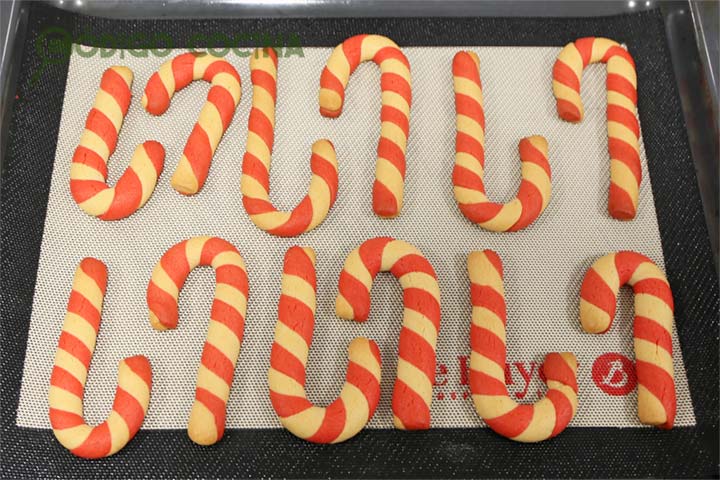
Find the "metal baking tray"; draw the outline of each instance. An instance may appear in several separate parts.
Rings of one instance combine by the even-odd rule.
[[[661,2],[640,0],[600,2],[563,1],[549,2],[454,1],[381,1],[327,0],[296,2],[182,0],[176,1],[152,1],[134,0],[91,2],[84,0],[54,0],[45,3],[84,15],[117,19],[230,18],[349,17],[480,16],[529,17],[589,17],[615,15],[659,8],[663,14],[667,39],[682,107],[716,268],[718,270],[718,179],[718,71],[718,26],[717,22],[718,2]],[[15,86],[21,61],[28,52],[23,52],[29,9],[28,2],[0,0],[0,28],[2,58],[0,79],[0,169],[4,164],[9,124],[13,109]]]

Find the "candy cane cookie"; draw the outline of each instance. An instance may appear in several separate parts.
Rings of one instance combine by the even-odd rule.
[[[534,404],[519,405],[509,396],[505,381],[506,347],[506,307],[504,294],[502,261],[496,253],[490,250],[471,252],[468,258],[468,271],[471,284],[472,318],[471,330],[470,387],[476,410],[488,426],[498,434],[518,442],[539,442],[555,436],[562,432],[574,416],[577,409],[578,391],[576,379],[577,361],[572,353],[549,353],[546,357],[542,369],[548,389],[545,396]]]
[[[607,63],[607,114],[608,146],[610,158],[610,182],[608,208],[610,215],[616,219],[627,220],[633,219],[637,212],[639,192],[642,176],[639,149],[639,126],[637,118],[637,80],[634,60],[628,52],[616,42],[607,38],[585,37],[566,45],[559,54],[553,68],[553,92],[557,102],[558,116],[569,122],[580,122],[584,115],[580,91],[582,73],[587,64],[600,62]]]
[[[132,71],[125,67],[115,66],[107,69],[102,76],[99,89],[87,118],[84,131],[72,159],[70,174],[70,189],[74,200],[84,212],[104,220],[115,220],[128,217],[144,205],[153,192],[164,165],[165,150],[159,143],[154,141],[146,141],[135,149],[129,165],[114,187],[107,186],[108,171],[107,164],[116,147],[119,133],[128,110],[132,95],[131,88],[133,77]]]
[[[373,210],[379,217],[390,218],[398,215],[402,207],[406,159],[405,158],[409,128],[409,118],[411,103],[411,79],[409,62],[398,46],[391,39],[377,35],[357,35],[346,40],[334,49],[321,75],[319,97],[320,113],[326,117],[337,117],[341,114],[347,85],[350,77],[360,63],[371,60],[380,67],[382,97],[380,138],[377,150],[376,174],[373,189]]]
[[[483,106],[482,85],[479,70],[479,57],[473,52],[461,51],[454,56],[452,68],[454,83],[456,114],[456,154],[453,175],[454,196],[463,215],[471,221],[488,230],[499,232],[521,230],[536,220],[549,203],[551,194],[551,170],[548,161],[548,144],[543,136],[533,136],[522,139],[519,144],[522,180],[516,198],[505,204],[491,202],[487,197],[483,180],[485,160],[485,120]]]
[[[370,292],[375,276],[380,272],[391,272],[399,281],[403,289],[404,314],[398,349],[398,365],[392,403],[395,428],[413,430],[428,429],[430,425],[430,410],[436,362],[435,348],[440,325],[440,298],[437,277],[430,263],[417,248],[406,242],[386,237],[380,237],[368,240],[348,255],[339,279],[339,291],[336,301],[336,313],[341,318],[359,321],[367,320],[370,308]]]
[[[104,263],[94,258],[84,258],[77,267],[56,354],[49,387],[49,417],[54,434],[58,441],[74,455],[91,459],[109,456],[119,451],[131,440],[140,428],[148,408],[151,386],[151,367],[147,358],[141,355],[125,358],[120,362],[118,372],[118,383],[112,408],[108,417],[102,424],[92,427],[86,424],[83,418],[83,399],[86,381],[102,317],[102,306],[107,286],[107,269]]]
[[[271,402],[284,427],[300,438],[317,443],[336,443],[344,441],[356,435],[372,417],[379,401],[381,368],[380,352],[375,342],[364,338],[355,338],[348,347],[349,360],[345,383],[339,397],[327,407],[317,407],[308,400],[305,391],[307,361],[314,329],[314,317],[316,306],[316,286],[315,253],[311,248],[291,247],[285,254],[278,314],[268,376]]]
[[[235,68],[225,60],[205,53],[190,52],[178,56],[160,66],[159,70],[152,75],[146,86],[142,104],[147,111],[154,115],[162,115],[168,108],[175,92],[200,79],[211,83],[211,87],[198,119],[187,141],[183,154],[171,179],[171,186],[181,194],[192,195],[199,192],[207,178],[214,153],[224,133],[232,119],[241,95],[241,79]]]
[[[668,282],[664,274],[653,261],[643,255],[628,250],[602,256],[592,265],[585,275],[580,294],[580,319],[583,329],[590,333],[605,333],[613,324],[619,288],[627,284],[634,289],[634,324],[633,329],[635,360],[638,388],[638,416],[642,423],[657,426],[662,429],[669,429],[673,427],[676,411],[676,396],[675,392],[671,334],[673,326],[674,303]]]
[[[252,108],[249,117],[246,153],[243,158],[241,186],[244,206],[254,224],[268,233],[279,236],[295,236],[313,229],[324,220],[336,199],[338,187],[338,169],[334,146],[327,140],[319,140],[313,144],[311,160],[312,177],[307,195],[291,212],[278,211],[269,200],[269,182],[271,159],[274,137],[278,58],[274,48],[256,49],[250,60],[251,75],[253,86]]]
[[[223,239],[215,237],[194,237],[176,244],[167,251],[153,270],[147,293],[150,323],[157,330],[175,329],[178,322],[178,300],[180,291],[189,273],[198,266],[212,266],[215,271],[216,285],[207,334],[197,375],[195,399],[188,422],[188,436],[196,443],[202,445],[214,444],[222,438],[225,426],[226,407],[243,336],[248,293],[248,279],[243,259],[235,247]]]

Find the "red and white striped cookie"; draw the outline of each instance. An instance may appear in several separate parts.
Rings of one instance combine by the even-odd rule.
[[[580,94],[582,72],[588,64],[602,62],[607,64],[607,101],[608,145],[610,157],[610,182],[608,210],[612,217],[622,220],[630,220],[636,216],[642,174],[639,152],[639,125],[637,119],[637,79],[634,61],[629,52],[613,40],[597,37],[585,37],[566,45],[559,54],[553,68],[553,92],[557,102],[557,112],[562,119],[571,122],[580,122],[583,117],[583,105]]]
[[[395,428],[411,430],[429,429],[430,425],[430,410],[436,362],[435,349],[440,326],[440,294],[436,274],[430,263],[417,248],[406,242],[386,237],[381,237],[368,240],[348,255],[339,279],[339,291],[336,303],[336,313],[341,318],[359,321],[367,320],[370,309],[370,292],[375,276],[380,272],[390,271],[400,282],[403,292],[404,314],[398,349],[398,366],[392,404]]]
[[[243,159],[241,186],[244,206],[254,224],[270,234],[284,237],[295,236],[313,229],[324,220],[336,199],[338,187],[338,167],[334,147],[329,140],[319,140],[312,145],[311,168],[313,174],[307,195],[291,212],[278,211],[271,202],[269,194],[269,183],[271,159],[274,137],[278,58],[273,48],[256,49],[250,60],[251,75],[253,86],[252,108],[249,116],[246,152]]]
[[[147,293],[147,300],[151,325],[158,330],[174,329],[178,322],[178,300],[180,291],[189,273],[198,266],[212,266],[215,271],[216,284],[209,324],[196,381],[196,395],[188,423],[188,435],[196,443],[203,445],[214,444],[222,438],[225,426],[226,407],[233,379],[234,370],[239,354],[243,335],[248,293],[248,279],[243,259],[234,246],[221,238],[213,237],[194,237],[176,244],[167,251],[153,270]]]
[[[539,442],[558,435],[565,429],[576,413],[578,388],[576,379],[577,361],[573,353],[551,353],[546,356],[542,369],[548,389],[545,397],[532,405],[519,405],[509,396],[505,382],[506,346],[506,307],[504,294],[502,261],[496,253],[490,250],[471,252],[468,258],[468,271],[471,283],[472,317],[471,333],[470,386],[475,408],[486,424],[498,434],[518,442]]]
[[[522,181],[516,197],[506,204],[492,202],[487,197],[483,180],[485,161],[485,119],[483,107],[482,85],[479,70],[479,58],[475,53],[462,51],[454,56],[452,68],[454,83],[456,114],[456,153],[453,174],[454,195],[460,209],[464,216],[484,229],[500,232],[521,230],[536,220],[548,205],[551,194],[551,171],[548,159],[548,144],[543,136],[533,136],[521,139],[519,146]]]
[[[153,192],[164,165],[165,150],[157,141],[147,141],[136,148],[129,165],[114,187],[107,186],[107,164],[116,147],[119,133],[128,110],[132,95],[131,88],[133,77],[132,71],[125,67],[115,66],[107,69],[103,74],[98,92],[91,110],[88,115],[80,142],[73,155],[70,172],[70,188],[73,198],[83,211],[104,220],[115,220],[128,217],[144,205]]]
[[[101,322],[102,308],[107,282],[107,268],[102,262],[93,258],[84,258],[77,267],[56,354],[50,382],[49,395],[49,417],[54,434],[58,441],[75,455],[86,458],[102,458],[116,453],[130,441],[141,427],[149,404],[151,385],[151,367],[147,358],[139,355],[123,359],[120,363],[118,373],[118,383],[112,408],[106,421],[95,427],[88,426],[83,419],[83,400],[85,385]]]
[[[382,106],[381,111],[381,131],[377,152],[376,175],[373,187],[373,210],[379,217],[390,218],[397,216],[402,208],[406,159],[405,157],[409,132],[409,118],[411,103],[411,79],[409,62],[398,46],[387,37],[376,35],[357,35],[346,40],[334,49],[321,75],[319,97],[320,113],[327,117],[338,117],[342,111],[346,87],[350,77],[360,63],[371,60],[380,67],[381,73]]]
[[[632,286],[635,296],[635,312],[633,332],[638,392],[638,415],[641,422],[664,429],[673,428],[676,411],[676,399],[672,353],[672,334],[674,305],[671,289],[664,274],[651,259],[634,252],[623,251],[603,256],[594,263],[585,275],[580,294],[580,319],[583,329],[590,333],[603,333],[610,329],[615,315],[618,291],[625,284]]]
[[[339,397],[327,407],[314,406],[308,399],[305,390],[307,361],[314,329],[314,317],[316,306],[316,286],[315,253],[311,248],[291,247],[285,255],[277,322],[268,375],[271,402],[283,425],[296,436],[315,443],[338,443],[355,436],[371,419],[379,402],[381,370],[380,352],[375,342],[361,337],[355,338],[348,347],[349,360],[345,383]]]
[[[183,154],[171,179],[171,184],[175,190],[184,195],[193,195],[201,190],[208,175],[214,153],[225,131],[232,120],[237,105],[241,96],[241,79],[235,68],[225,60],[205,53],[190,52],[178,56],[162,65],[157,72],[153,74],[147,83],[142,101],[144,108],[153,115],[161,115],[168,109],[171,99],[175,92],[189,85],[192,81],[201,79],[211,83],[211,87],[198,119],[188,139]]]

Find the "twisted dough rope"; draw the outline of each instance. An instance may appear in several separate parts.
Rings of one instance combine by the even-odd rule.
[[[253,86],[252,108],[249,116],[248,127],[247,150],[243,158],[241,189],[243,196],[243,204],[253,223],[261,229],[273,235],[284,236],[295,236],[313,229],[324,220],[336,199],[338,187],[338,169],[334,146],[327,140],[319,140],[312,145],[311,163],[312,177],[307,196],[290,212],[279,211],[270,203],[269,190],[269,177],[274,136],[277,81],[277,54],[273,48],[256,49],[250,60],[251,75]]]
[[[160,143],[153,141],[146,141],[135,149],[129,165],[114,187],[107,186],[107,165],[109,158],[115,150],[119,133],[128,110],[132,95],[131,88],[133,77],[132,71],[125,67],[115,66],[109,68],[103,73],[99,89],[92,108],[88,115],[80,142],[73,155],[70,172],[70,188],[73,198],[83,211],[104,220],[115,220],[124,218],[132,214],[145,204],[153,192],[164,165],[165,150]]]
[[[124,447],[140,428],[148,408],[151,386],[151,367],[147,358],[139,355],[122,359],[118,371],[118,383],[112,409],[106,421],[95,427],[88,426],[83,419],[83,396],[89,368],[93,354],[101,321],[102,306],[107,284],[107,267],[100,261],[93,258],[84,258],[77,267],[56,354],[50,382],[49,395],[49,416],[54,435],[61,444],[75,455],[85,458],[100,458],[114,454]]]
[[[283,425],[294,435],[315,443],[338,443],[355,436],[373,416],[380,397],[381,362],[379,349],[374,342],[365,338],[355,338],[348,347],[349,360],[345,383],[339,397],[329,407],[316,407],[308,400],[305,391],[307,358],[313,335],[316,298],[315,252],[311,248],[291,247],[285,254],[281,292],[274,342],[272,347],[268,377],[271,402]]]
[[[243,334],[248,292],[248,279],[243,259],[233,245],[220,238],[203,236],[190,238],[171,247],[162,257],[153,270],[147,293],[150,323],[157,330],[173,329],[177,326],[179,293],[188,275],[195,267],[210,265],[215,270],[216,284],[209,324],[197,377],[195,399],[188,422],[188,435],[196,443],[203,445],[214,444],[222,438],[225,426],[225,414],[235,367],[239,354]]]
[[[334,49],[321,75],[319,96],[320,114],[326,117],[338,117],[342,111],[346,87],[350,76],[360,63],[371,60],[380,67],[381,73],[382,106],[381,111],[381,133],[377,151],[376,174],[373,190],[373,210],[379,217],[390,218],[397,216],[402,208],[406,158],[405,157],[409,128],[409,117],[411,102],[411,79],[409,62],[398,46],[391,39],[377,35],[357,35],[346,40]]]
[[[502,261],[496,253],[490,250],[471,252],[468,258],[468,271],[471,283],[471,297],[473,306],[471,332],[470,386],[476,410],[488,426],[497,433],[518,442],[539,442],[555,436],[562,432],[573,418],[577,408],[576,357],[571,353],[551,353],[546,356],[542,369],[548,389],[546,396],[532,405],[520,405],[510,398],[505,383],[506,343],[506,307],[504,294]]]
[[[629,53],[616,42],[607,38],[585,37],[566,45],[559,54],[553,68],[553,92],[557,102],[557,112],[562,119],[571,122],[580,122],[583,117],[583,105],[580,95],[580,80],[584,69],[588,64],[599,62],[607,63],[607,100],[608,146],[610,157],[610,182],[608,208],[610,215],[616,219],[627,220],[633,219],[637,212],[639,192],[642,176],[639,149],[639,125],[637,119],[637,80],[634,61]]]
[[[585,275],[580,294],[580,319],[583,329],[590,333],[604,333],[611,327],[615,314],[618,290],[625,284],[632,286],[635,296],[635,312],[633,334],[634,338],[635,364],[638,386],[638,415],[641,422],[664,429],[672,429],[676,412],[676,403],[671,338],[674,305],[671,291],[665,275],[649,258],[634,252],[622,251],[603,256],[594,263]]]
[[[464,216],[485,229],[499,232],[520,230],[528,226],[543,212],[550,200],[551,192],[551,170],[548,161],[548,144],[543,136],[533,136],[521,139],[519,146],[522,180],[517,196],[511,201],[505,204],[491,202],[486,195],[483,178],[485,159],[485,120],[483,106],[482,87],[479,70],[479,58],[475,53],[462,51],[455,55],[452,67],[454,84],[456,111],[456,154],[453,175],[454,195],[460,209]]]
[[[206,54],[193,52],[182,54],[163,64],[151,77],[146,86],[142,104],[147,111],[154,115],[161,115],[168,109],[171,99],[175,92],[185,87],[193,81],[201,79],[211,83],[211,87],[198,119],[188,139],[183,154],[171,179],[171,185],[178,192],[185,195],[193,195],[201,189],[208,175],[212,158],[219,143],[233,116],[241,95],[241,80],[235,68],[223,59]]]
[[[440,324],[440,297],[437,277],[430,263],[417,248],[406,242],[386,237],[381,237],[368,240],[348,255],[339,279],[339,291],[336,303],[336,313],[341,318],[359,321],[367,320],[370,308],[370,292],[374,278],[381,271],[390,272],[400,281],[403,291],[404,314],[398,349],[398,366],[392,404],[395,428],[412,430],[428,429],[430,425],[430,409],[436,362],[435,350]]]

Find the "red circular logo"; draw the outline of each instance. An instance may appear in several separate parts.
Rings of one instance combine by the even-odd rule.
[[[607,394],[615,396],[624,396],[631,392],[635,387],[637,382],[635,370],[633,362],[625,356],[617,353],[607,353],[598,357],[595,361],[592,368],[592,378],[597,387]]]

